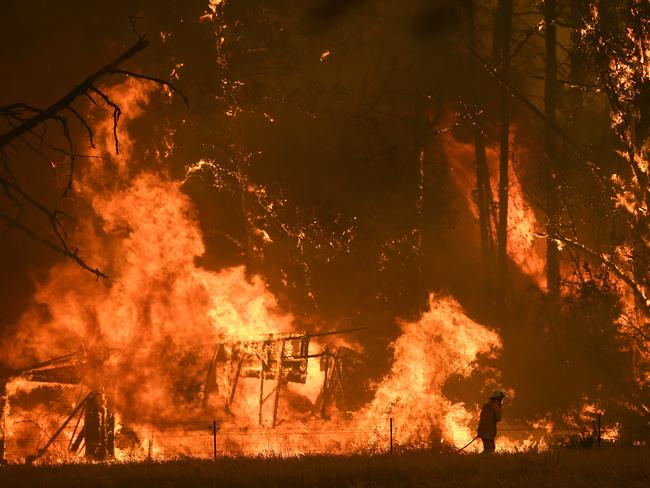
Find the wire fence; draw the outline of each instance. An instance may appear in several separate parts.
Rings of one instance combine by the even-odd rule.
[[[241,427],[212,420],[199,420],[172,422],[151,422],[140,428],[136,427],[118,431],[118,436],[130,437],[132,441],[131,450],[149,458],[191,457],[199,459],[230,455],[319,454],[337,452],[391,452],[398,450],[427,449],[427,442],[413,442],[413,430],[396,428],[391,418],[373,428],[358,428],[351,426],[316,426],[289,424],[273,428],[261,426]],[[532,443],[562,437],[590,441],[594,444],[610,443],[621,436],[642,438],[647,446],[650,438],[650,424],[601,424],[595,420],[589,423],[574,426],[550,427],[510,424],[498,429],[499,434],[510,442],[528,441]],[[4,450],[6,455],[17,449],[38,449],[50,440],[50,435],[43,428],[40,433],[25,431],[4,437]],[[65,431],[53,449],[60,454],[69,451],[70,433]],[[455,440],[452,435],[451,444],[466,443],[468,432],[466,428],[462,438],[459,431]],[[127,452],[129,447],[120,448],[116,437],[115,446]]]

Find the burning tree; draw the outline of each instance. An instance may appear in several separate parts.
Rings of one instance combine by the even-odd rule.
[[[618,168],[610,177],[611,190],[617,206],[624,210],[623,218],[627,229],[611,258],[602,259],[633,292],[636,306],[646,317],[650,309],[648,290],[650,276],[648,240],[649,223],[648,218],[650,187],[649,171],[650,149],[650,70],[648,66],[648,51],[650,44],[650,7],[646,2],[626,1],[609,6],[597,1],[591,7],[591,15],[584,29],[585,49],[593,61],[599,89],[605,94],[609,103],[613,129],[617,135],[620,146]]]

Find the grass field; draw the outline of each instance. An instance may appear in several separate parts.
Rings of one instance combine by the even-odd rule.
[[[23,465],[0,467],[0,488],[44,487],[132,487],[137,488],[160,487],[222,487],[239,486],[292,487],[296,486],[323,487],[343,486],[352,487],[399,487],[403,486],[480,487],[587,487],[591,488],[617,486],[633,488],[650,488],[650,449],[615,449],[599,450],[559,450],[543,454],[514,454],[493,456],[414,453],[397,455],[357,456],[314,456],[287,459],[221,458],[216,463],[188,460],[158,463],[88,464],[28,467]]]

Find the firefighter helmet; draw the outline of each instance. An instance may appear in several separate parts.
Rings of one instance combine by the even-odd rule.
[[[495,389],[490,397],[490,399],[495,399],[500,400],[504,398],[506,396],[503,390],[501,389]]]

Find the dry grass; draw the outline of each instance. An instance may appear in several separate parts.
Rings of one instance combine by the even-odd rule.
[[[520,454],[491,456],[413,453],[399,455],[355,456],[313,456],[301,458],[278,459],[222,458],[217,463],[189,460],[159,463],[93,464],[28,467],[17,465],[0,468],[0,488],[42,487],[131,487],[138,488],[161,487],[221,487],[240,486],[291,487],[298,486],[321,487],[347,486],[352,487],[421,486],[468,487],[587,487],[592,488],[618,486],[634,488],[650,487],[650,451],[646,449],[612,449],[599,450],[560,450],[544,454]]]

